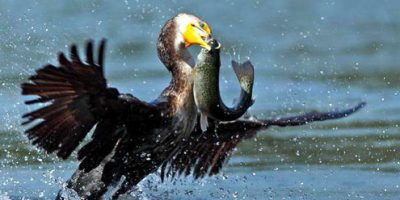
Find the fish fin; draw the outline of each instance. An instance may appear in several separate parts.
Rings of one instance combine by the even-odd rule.
[[[206,114],[205,113],[201,113],[200,116],[200,126],[202,131],[205,132],[207,130],[208,126],[208,118]]]
[[[249,80],[253,80],[254,78],[254,68],[250,61],[249,60],[245,62],[240,64],[237,62],[233,60],[232,61],[232,67],[239,81],[241,81],[242,78],[248,78]]]
[[[248,119],[255,118],[255,117],[251,115],[248,111],[248,110],[244,113],[243,117],[244,119]],[[255,103],[255,99],[252,99],[252,101],[250,105],[251,106]]]
[[[233,106],[237,104],[238,104],[239,100],[238,98],[234,98],[232,102],[232,104]],[[251,107],[255,102],[255,99],[252,99],[251,103],[250,104]]]
[[[243,115],[244,120],[245,119],[248,119],[252,117],[252,116],[247,110]]]
[[[237,104],[239,101],[239,99],[238,98],[234,98],[232,102],[232,104],[233,106]]]

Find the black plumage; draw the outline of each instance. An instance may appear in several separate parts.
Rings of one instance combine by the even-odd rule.
[[[32,126],[24,132],[34,144],[50,153],[57,152],[57,156],[63,159],[68,158],[84,139],[90,130],[94,128],[92,138],[78,150],[79,168],[67,183],[67,187],[75,190],[83,198],[97,199],[107,191],[108,186],[116,184],[124,177],[123,183],[113,196],[115,198],[129,190],[149,174],[161,168],[161,179],[183,175],[193,175],[196,179],[219,173],[224,163],[238,143],[244,139],[254,137],[258,131],[273,126],[295,126],[317,121],[341,118],[351,114],[366,104],[362,103],[349,110],[333,112],[314,112],[298,116],[266,120],[246,119],[224,122],[209,119],[209,129],[203,133],[197,121],[197,110],[194,103],[191,78],[184,69],[186,61],[181,54],[185,47],[182,43],[178,52],[175,45],[176,25],[173,18],[163,28],[157,44],[160,59],[173,76],[170,84],[155,101],[148,103],[128,94],[120,94],[117,89],[108,87],[104,74],[105,39],[101,41],[97,51],[92,41],[86,42],[85,58],[81,59],[76,45],[71,45],[69,57],[60,52],[58,59],[59,65],[47,65],[37,70],[35,75],[29,78],[30,82],[21,85],[23,95],[37,95],[37,99],[26,101],[28,105],[45,103],[43,107],[23,115],[26,120],[23,124]],[[188,17],[181,14],[176,17]]]

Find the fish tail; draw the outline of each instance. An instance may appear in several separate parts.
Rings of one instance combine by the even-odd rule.
[[[205,113],[201,113],[200,116],[200,126],[202,131],[205,132],[207,130],[208,126],[208,118],[206,114]]]
[[[246,61],[246,62],[240,64],[235,61],[232,60],[232,67],[240,83],[241,89],[248,93],[251,93],[254,81],[254,68],[250,61]]]
[[[246,62],[240,64],[237,62],[232,60],[232,66],[234,71],[236,75],[240,82],[243,78],[248,78],[249,80],[253,80],[254,78],[254,68],[250,61],[246,61]]]

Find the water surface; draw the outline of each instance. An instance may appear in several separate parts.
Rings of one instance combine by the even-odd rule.
[[[158,2],[154,1],[77,1],[54,2],[37,1],[19,2],[0,0],[0,125],[0,198],[23,199],[52,199],[64,181],[68,179],[78,164],[74,156],[65,162],[32,147],[23,134],[24,127],[20,126],[22,114],[35,108],[22,105],[27,98],[20,95],[19,84],[37,69],[47,63],[55,63],[57,52],[67,50],[68,44],[75,42],[82,46],[87,39],[108,38],[106,61],[106,75],[111,85],[145,100],[153,100],[169,82],[170,76],[156,56],[155,43],[161,27],[166,20],[180,12],[194,13],[209,23],[215,36],[223,45],[221,88],[225,101],[230,101],[239,94],[239,86],[229,65],[231,59],[245,60],[250,58],[255,66],[256,80],[254,91],[256,102],[249,112],[260,118],[293,115],[313,110],[323,111],[353,106],[364,100],[369,105],[349,118],[289,128],[272,128],[259,133],[257,137],[240,143],[221,175],[199,181],[188,178],[162,184],[155,174],[141,183],[142,194],[150,199],[164,198],[169,199],[296,199],[397,199],[400,194],[400,155],[400,114],[399,88],[400,80],[400,3],[396,1],[294,1],[187,1]],[[197,53],[199,49],[193,47],[193,53]]]

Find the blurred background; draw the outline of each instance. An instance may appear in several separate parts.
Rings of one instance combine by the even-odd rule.
[[[398,199],[400,192],[400,128],[400,87],[400,1],[383,1],[364,0],[354,1],[338,0],[304,1],[290,0],[257,1],[251,0],[189,1],[78,1],[0,1],[0,199],[52,199],[65,180],[69,178],[77,166],[75,156],[65,162],[34,148],[23,134],[24,127],[20,126],[22,114],[33,109],[24,105],[19,86],[37,69],[47,63],[56,64],[57,51],[67,51],[70,43],[78,43],[81,47],[87,39],[108,38],[105,71],[110,85],[145,100],[154,100],[170,80],[170,75],[158,59],[155,46],[160,29],[168,19],[181,12],[192,13],[202,18],[210,25],[215,37],[223,44],[221,82],[221,91],[225,102],[230,102],[239,95],[239,85],[229,64],[231,59],[243,61],[249,59],[255,64],[256,76],[254,91],[256,102],[249,112],[260,118],[294,115],[314,110],[324,111],[348,108],[366,100],[368,106],[347,118],[291,128],[271,128],[240,144],[220,175],[195,182],[189,177],[161,184],[159,178],[154,174],[140,184],[142,194],[149,199],[343,199]],[[197,54],[198,48],[192,47],[193,54]]]

